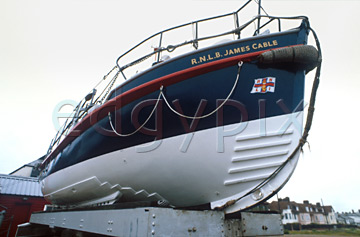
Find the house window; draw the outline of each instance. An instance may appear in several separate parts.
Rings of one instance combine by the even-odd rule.
[[[289,214],[285,213],[285,219],[288,219],[288,215]]]
[[[310,208],[310,212],[313,212],[313,210],[311,206]]]
[[[296,211],[299,211],[299,207],[297,205],[296,207]]]
[[[307,212],[309,212],[309,208],[306,206],[305,208]]]
[[[301,214],[301,220],[304,221],[304,218]]]

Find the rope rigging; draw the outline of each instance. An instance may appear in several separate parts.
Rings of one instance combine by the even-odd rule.
[[[243,63],[241,60],[238,64],[238,69],[236,78],[233,86],[225,100],[216,108],[214,110],[207,114],[202,116],[190,116],[182,114],[175,110],[170,104],[163,91],[163,86],[160,87],[158,96],[157,101],[152,110],[150,114],[143,124],[136,129],[135,131],[128,134],[121,134],[116,131],[111,120],[111,114],[109,111],[108,116],[110,125],[112,129],[115,134],[121,137],[127,137],[133,135],[142,129],[145,125],[150,119],[155,111],[162,97],[164,100],[169,109],[178,116],[194,120],[197,119],[201,119],[206,118],[212,115],[217,112],[220,108],[224,106],[224,105],[229,99],[233,93],[238,83],[240,73]]]
[[[163,93],[164,92],[161,92],[165,102],[169,109],[177,115],[188,119],[202,119],[210,116],[215,113],[228,101],[230,97],[233,93],[235,89],[238,82],[241,68],[243,64],[242,60],[241,62],[238,63],[238,69],[237,76],[235,80],[234,84],[230,92],[224,101],[215,109],[211,112],[205,115],[201,116],[190,116],[182,114],[177,111],[173,108],[172,108],[170,104]]]
[[[117,136],[124,137],[132,136],[133,135],[142,129],[145,125],[150,119],[155,111],[158,105],[160,100],[161,100],[162,90],[163,90],[163,86],[160,87],[160,92],[158,96],[157,101],[155,105],[150,114],[143,124],[140,126],[134,131],[130,133],[126,134],[121,134],[117,132],[112,123],[111,118],[111,114],[109,111],[108,116],[110,125],[113,131]]]

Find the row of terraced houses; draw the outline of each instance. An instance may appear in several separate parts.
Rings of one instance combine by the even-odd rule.
[[[282,221],[284,225],[287,224],[298,223],[302,225],[316,224],[325,225],[332,225],[337,224],[336,214],[332,206],[324,206],[319,203],[313,204],[309,203],[309,201],[303,201],[303,203],[299,203],[289,200],[291,199],[287,197],[283,199],[278,199],[278,201],[274,201],[270,203],[266,204],[268,210],[277,212],[282,214]]]

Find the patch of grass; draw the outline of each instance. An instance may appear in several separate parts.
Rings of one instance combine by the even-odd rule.
[[[358,228],[339,228],[337,229],[330,229],[332,230],[326,229],[315,229],[311,230],[293,231],[289,231],[289,234],[295,235],[297,234],[306,235],[319,235],[338,236],[360,236],[360,229]]]

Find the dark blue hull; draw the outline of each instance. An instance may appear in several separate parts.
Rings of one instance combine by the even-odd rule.
[[[65,168],[108,153],[153,141],[220,126],[272,117],[303,110],[304,86],[305,71],[295,65],[271,65],[267,66],[259,63],[256,56],[263,51],[290,46],[306,44],[308,29],[304,23],[300,28],[287,32],[235,41],[206,49],[189,54],[161,63],[138,75],[113,91],[109,97],[109,101],[93,113],[84,118],[82,124],[76,126],[73,132],[49,157],[55,160],[48,169],[47,176]],[[214,114],[202,119],[187,119],[179,116],[169,109],[161,96],[155,112],[143,128],[131,136],[123,137],[116,135],[111,127],[108,114],[110,112],[111,121],[118,133],[127,134],[134,132],[147,120],[153,109],[159,96],[161,83],[165,83],[163,92],[172,107],[180,113],[190,116],[202,116],[214,111],[224,100],[228,96],[236,81],[238,73],[238,61],[242,61],[242,56],[246,59],[241,68],[238,81],[234,90],[226,104]],[[269,77],[276,78],[276,83],[272,91],[265,93],[250,93],[255,85],[255,80]],[[153,85],[155,89],[150,89],[152,82],[174,73],[180,74],[174,82],[171,78]],[[195,67],[200,68],[197,73],[181,78],[181,72]],[[142,86],[149,83],[149,87],[144,87],[145,92],[140,96],[132,95],[132,90]]]

